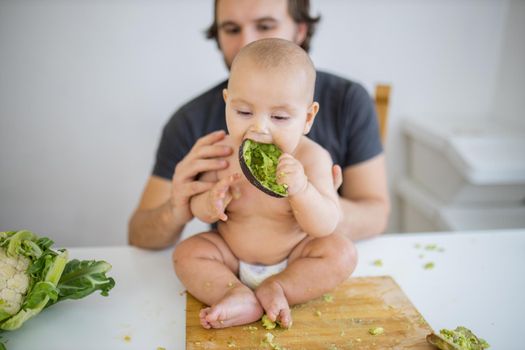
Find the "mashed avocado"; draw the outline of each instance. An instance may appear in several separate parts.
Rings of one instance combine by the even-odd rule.
[[[460,326],[453,330],[441,329],[439,335],[433,334],[429,337],[426,338],[430,343],[436,346],[440,349],[469,350],[483,350],[489,348],[489,344],[483,339],[479,338],[466,327]]]
[[[488,348],[489,344],[484,340],[480,338],[473,334],[470,330],[465,327],[460,326],[453,330],[442,329],[440,332],[441,336],[450,342],[454,344],[459,346],[459,349],[466,350],[482,350]]]
[[[372,327],[374,328],[370,328],[368,331],[370,335],[375,335],[373,336],[384,334],[384,328],[380,327]]]
[[[277,178],[276,169],[278,164],[278,160],[282,153],[282,152],[276,145],[260,143],[248,139],[243,142],[241,146],[240,158],[241,168],[243,164],[249,169],[249,174],[245,174],[252,184],[259,188],[268,194],[283,197],[287,195],[287,190],[286,185],[281,185],[276,182]],[[257,186],[257,182],[262,188]]]
[[[267,315],[265,314],[264,314],[261,320],[262,324],[265,329],[270,330],[276,328],[277,324],[276,322],[271,321]]]

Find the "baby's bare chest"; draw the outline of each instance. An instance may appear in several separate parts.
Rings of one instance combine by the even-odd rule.
[[[290,204],[286,198],[278,198],[267,195],[253,185],[242,175],[241,178],[237,184],[239,191],[240,197],[233,199],[227,209],[230,214],[238,214],[254,216],[260,216],[268,218],[278,218],[282,219],[285,217],[293,218]]]

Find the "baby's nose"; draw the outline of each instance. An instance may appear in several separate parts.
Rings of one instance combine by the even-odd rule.
[[[267,121],[263,118],[254,118],[252,123],[247,134],[247,137],[255,141],[263,143],[271,143],[272,140],[271,131]]]
[[[267,124],[265,118],[256,118],[254,122],[253,128],[254,132],[255,132],[263,134],[269,133],[268,132]]]

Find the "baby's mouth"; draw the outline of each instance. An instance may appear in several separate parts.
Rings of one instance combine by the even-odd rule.
[[[281,150],[275,145],[266,143],[259,143],[249,139],[245,139],[239,149],[239,160],[242,171],[251,184],[268,195],[279,198],[287,197],[287,187],[276,183],[277,179],[276,169],[280,155],[282,154]]]
[[[243,141],[247,139],[254,141],[258,143],[268,144],[272,144],[273,140],[270,134],[268,134],[249,132],[251,133],[248,133],[244,136]]]

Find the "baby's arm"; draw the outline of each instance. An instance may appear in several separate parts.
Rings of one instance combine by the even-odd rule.
[[[307,234],[316,237],[320,237],[328,235],[332,233],[338,225],[341,215],[337,192],[334,187],[332,175],[332,163],[330,155],[325,150],[320,147],[315,147],[308,153],[311,160],[302,165],[299,161],[288,154],[283,154],[280,159],[279,164],[277,168],[278,182],[288,184],[288,198],[292,208],[294,215],[300,226]]]
[[[231,189],[231,185],[240,178],[240,174],[236,173],[218,181],[217,174],[216,172],[209,172],[203,174],[200,179],[201,181],[216,182],[214,186],[209,190],[198,195],[192,197],[190,201],[190,206],[192,214],[203,222],[212,223],[220,220],[227,221],[227,216],[225,213],[226,208],[233,198]]]

